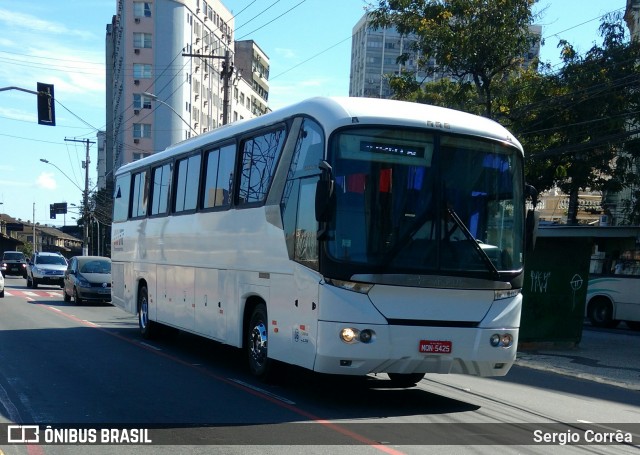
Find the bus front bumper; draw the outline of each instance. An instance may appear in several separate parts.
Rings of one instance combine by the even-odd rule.
[[[406,374],[415,373],[466,374],[480,376],[504,376],[514,363],[517,350],[518,328],[491,328],[434,327],[387,325],[366,325],[319,321],[318,328],[318,349],[314,366],[314,371],[331,374],[364,375],[371,373],[399,373]],[[369,343],[358,341],[345,343],[339,335],[344,328],[351,328],[357,331],[371,330],[374,335]],[[502,345],[494,346],[497,334],[501,339],[512,339],[510,347]]]

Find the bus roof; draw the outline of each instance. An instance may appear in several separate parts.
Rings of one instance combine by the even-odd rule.
[[[354,97],[314,97],[274,111],[259,117],[235,122],[172,145],[163,151],[154,154],[142,160],[124,165],[116,173],[120,173],[144,164],[163,160],[176,153],[197,149],[213,142],[222,141],[230,137],[275,124],[292,117],[302,115],[310,116],[320,122],[328,134],[340,127],[356,124],[371,125],[382,124],[426,128],[461,134],[467,134],[510,143],[522,151],[521,144],[510,132],[497,122],[483,117],[451,109],[418,103],[385,99]]]

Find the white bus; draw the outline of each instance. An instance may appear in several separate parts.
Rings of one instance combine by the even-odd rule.
[[[621,253],[617,259],[613,260],[602,255],[598,257],[592,257],[591,264],[591,272],[588,284],[585,314],[594,326],[599,327],[613,328],[619,325],[620,321],[624,321],[631,330],[640,330],[640,250],[629,250]]]
[[[522,146],[510,133],[494,121],[460,112],[415,103],[363,98],[314,98],[254,119],[227,125],[120,168],[116,173],[112,244],[113,303],[138,317],[142,336],[149,337],[162,324],[245,349],[251,373],[264,377],[276,360],[324,373],[354,375],[385,372],[397,385],[412,386],[427,373],[459,373],[486,376],[505,375],[515,360],[522,298],[525,205]]]

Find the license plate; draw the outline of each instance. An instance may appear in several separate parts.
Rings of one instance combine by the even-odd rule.
[[[420,340],[419,347],[419,352],[427,354],[448,354],[452,352],[452,341],[432,340]]]

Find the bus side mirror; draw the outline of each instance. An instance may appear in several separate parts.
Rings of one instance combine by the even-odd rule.
[[[529,252],[534,250],[536,241],[539,221],[539,212],[532,210],[528,210],[527,213],[525,223],[525,250]]]
[[[525,222],[525,251],[532,252],[535,246],[539,221],[539,212],[536,212],[535,209],[539,201],[538,198],[538,191],[531,185],[525,183],[525,198],[531,198],[533,209],[527,211]]]
[[[315,213],[316,221],[323,223],[329,222],[331,219],[331,210],[333,206],[335,182],[332,177],[332,168],[325,160],[321,161],[319,166],[322,172],[319,180],[316,185],[315,204]]]

